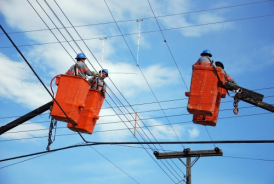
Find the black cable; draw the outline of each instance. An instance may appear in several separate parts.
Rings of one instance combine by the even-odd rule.
[[[163,38],[165,43],[166,43],[167,49],[168,47],[169,53],[170,53],[174,63],[175,63],[175,64],[177,68],[177,70],[178,70],[182,80],[183,80],[183,82],[187,90],[189,90],[182,75],[180,71],[177,63],[173,55],[173,53],[172,53],[168,43],[165,37],[158,21],[151,5],[149,1],[150,0],[147,0],[147,1],[154,16],[156,22]]]
[[[230,158],[243,159],[251,160],[262,161],[274,161],[274,160],[264,159],[248,158],[244,157],[240,157],[226,156],[221,156],[224,157]]]
[[[219,144],[270,144],[274,143],[274,140],[222,140],[218,141],[178,141],[176,142],[172,141],[168,141],[162,142],[164,141],[150,142],[98,142],[88,143],[79,145],[75,145],[49,150],[51,151],[46,151],[38,152],[30,154],[13,157],[0,160],[0,162],[2,162],[17,159],[31,156],[48,153],[54,152],[62,150],[74,148],[79,147],[89,146],[104,145],[122,145],[143,144],[210,144],[214,143]]]
[[[128,106],[132,106],[143,105],[156,103],[158,102],[148,102],[150,103],[136,104],[120,106],[105,107],[99,108],[102,109],[109,109],[123,107]],[[185,108],[188,106],[180,106],[176,107],[164,108],[163,110],[177,109],[181,108]],[[161,111],[161,109],[157,109],[153,110],[143,111],[138,111],[138,113],[144,113],[156,111]],[[16,116],[0,117],[0,119],[17,118],[21,117],[22,115],[18,116]],[[163,102],[178,101],[187,99],[189,98],[184,98],[182,99],[169,100],[163,101],[159,101],[160,103]],[[255,106],[249,106],[245,107],[241,107],[241,109],[248,108],[257,107]],[[102,115],[104,116],[100,116],[101,119],[101,117],[112,116],[117,116],[115,115]],[[41,114],[35,114],[38,115],[47,115],[51,113],[43,113]],[[220,102],[221,104],[230,102],[234,102],[232,101],[223,101],[225,102]],[[219,111],[232,110],[230,109],[220,109]],[[264,98],[274,97],[274,95],[272,96],[265,96]],[[261,88],[263,89],[259,89],[256,91],[260,90],[267,89],[265,88]],[[125,113],[128,114],[133,114],[136,112],[131,112],[133,113]],[[32,124],[30,123],[23,123],[26,124]],[[272,87],[268,89],[270,89],[274,88],[274,87]],[[72,111],[66,111],[69,112],[74,112]],[[120,115],[124,115],[122,114],[117,114]],[[96,109],[97,108],[93,109],[96,110]],[[255,91],[257,90],[252,90]],[[34,121],[33,123],[35,123]]]
[[[172,14],[170,14],[158,16],[157,15],[156,18],[163,17],[167,17],[180,15],[187,14],[203,12],[208,11],[223,9],[237,7],[262,3],[273,1],[274,0],[267,0],[263,1],[259,1],[255,2],[247,3],[236,5],[220,7],[216,8],[200,10],[187,12]],[[46,29],[32,30],[24,31],[10,32],[7,34],[14,34],[21,33],[32,32],[43,31],[59,29],[64,29],[62,28],[53,28],[51,29],[50,28]],[[106,22],[104,23],[89,24],[85,25],[75,25],[72,27],[84,27],[97,25],[112,24],[116,22]],[[126,20],[116,21],[119,22],[123,22],[136,21],[138,19],[154,19],[155,17],[153,16],[154,17],[138,18]],[[71,27],[65,27],[68,28],[73,28]],[[0,33],[0,35],[2,34],[4,33]]]
[[[224,23],[240,21],[245,20],[253,19],[257,18],[261,18],[270,16],[274,16],[274,14],[266,14],[268,15],[263,15],[259,16],[251,17],[236,19],[225,21],[216,22],[201,24],[186,26],[170,28],[162,29],[162,31],[167,31],[179,29],[183,29],[188,28],[202,26],[210,25]],[[24,45],[20,45],[17,47],[33,46],[37,45],[54,44],[59,43],[59,42],[48,42],[46,43],[40,43]],[[119,35],[103,36],[106,37],[110,38],[115,37],[128,36],[138,34],[140,33],[125,33],[127,34]],[[158,32],[161,30],[153,30],[151,31],[145,31],[141,32],[142,34]],[[96,38],[91,38],[84,39],[82,40],[87,40],[98,39],[102,37],[94,37]],[[11,48],[13,47],[11,46],[3,46],[5,47],[0,47],[0,49]],[[76,41],[82,41],[80,40],[73,40]],[[66,41],[60,41],[60,42],[61,43]],[[68,41],[70,42],[74,41],[72,40]]]
[[[246,116],[260,115],[269,114],[273,114],[271,113],[262,113],[260,114],[243,115],[241,116],[233,116],[218,118],[219,119],[223,119],[234,118]],[[28,130],[12,132],[7,132],[3,133],[3,135],[6,134],[14,133],[27,132],[33,131],[48,130],[47,128],[43,129],[38,129]],[[113,122],[99,123],[95,124],[98,126],[103,125],[107,125],[113,123],[120,123],[124,121],[115,121]],[[147,118],[137,119],[142,121],[145,120],[152,119],[165,118],[165,116],[158,116],[160,117],[155,117]],[[175,115],[171,115],[167,117],[181,116],[186,115],[191,115],[192,117],[192,114],[179,114]],[[159,126],[163,126],[168,125],[170,124],[163,124],[161,125],[151,125],[153,126],[145,125],[148,127]],[[188,121],[186,122],[179,122],[182,123],[188,123],[193,121]],[[249,106],[251,107],[242,107],[245,108],[253,108],[253,106]],[[63,128],[68,128],[66,127],[58,127],[58,129]],[[100,131],[95,131],[92,133],[97,132],[102,132]],[[180,124],[178,123],[170,123],[173,124]],[[227,110],[233,110],[231,109],[224,109]],[[145,128],[143,127],[136,127],[139,128]],[[132,120],[133,123],[136,120]],[[47,121],[45,122],[50,122],[48,121]],[[221,109],[220,111],[222,111]],[[33,123],[35,123],[34,121]],[[38,123],[37,121],[36,123]],[[128,129],[130,129],[129,127]],[[120,128],[119,130],[121,130]],[[109,129],[108,131],[110,131]],[[113,131],[115,131],[114,129]]]
[[[242,116],[230,117],[219,118],[217,119],[222,119],[237,118],[249,116],[263,115],[268,114],[274,114],[272,113],[261,113],[259,114],[243,115]],[[49,136],[42,136],[44,137],[39,137],[25,138],[17,139],[1,140],[0,142],[14,141],[19,140],[32,139],[41,138],[45,138]],[[96,131],[95,131],[92,133],[101,132],[116,131],[125,130],[129,130],[127,129],[114,129],[110,130]],[[173,124],[177,124],[192,123],[192,121],[185,121],[187,122],[183,122],[171,123]],[[65,134],[55,135],[58,136],[62,136],[75,135],[78,133],[73,133],[71,134]],[[161,124],[159,125],[152,125],[146,127],[164,126],[168,125],[170,124]],[[144,128],[142,127],[137,127],[137,129],[140,128]]]

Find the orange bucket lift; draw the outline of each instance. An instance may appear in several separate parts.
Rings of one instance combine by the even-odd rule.
[[[57,104],[53,101],[53,107],[51,112],[51,116],[55,119],[59,121],[68,122],[67,127],[73,131],[77,131],[84,133],[92,134],[94,128],[96,123],[99,118],[99,114],[103,103],[104,102],[104,98],[99,91],[94,89],[90,89],[90,83],[86,79],[82,77],[65,75],[61,75],[56,77],[56,82],[55,82],[58,87],[57,93],[55,98],[67,115],[71,121],[69,121],[66,117]],[[70,123],[75,123],[74,126]]]
[[[85,103],[85,108],[80,112],[80,116],[78,120],[78,125],[75,126],[78,131],[84,133],[92,134],[93,131],[96,123],[99,118],[99,114],[103,103],[104,102],[104,98],[99,91],[94,89],[90,89],[86,98]],[[72,130],[75,131],[76,131],[71,123],[68,123],[67,127]]]
[[[212,66],[205,66],[193,65],[193,70],[191,83],[190,92],[186,92],[185,95],[189,97],[187,109],[190,114],[193,114],[193,122],[197,124],[216,126],[219,110],[221,98],[225,98],[226,94],[226,90],[220,87],[220,86],[224,85],[219,83],[218,77],[216,75]],[[225,74],[223,73],[221,68],[215,67],[216,71],[222,83],[226,82],[225,81]]]

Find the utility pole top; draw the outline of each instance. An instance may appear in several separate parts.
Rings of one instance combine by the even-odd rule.
[[[186,175],[184,176],[186,179],[186,184],[191,184],[191,169],[192,167],[197,161],[200,157],[215,156],[223,156],[223,151],[217,147],[216,146],[214,150],[203,150],[191,151],[190,148],[185,149],[181,152],[175,152],[159,153],[158,151],[154,151],[154,154],[157,159],[165,159],[178,158],[186,167]],[[192,163],[191,161],[191,157],[196,157]],[[186,163],[181,159],[182,158],[186,158]]]
[[[191,151],[190,148],[184,149],[184,151],[180,152],[175,152],[159,153],[158,151],[154,151],[154,154],[157,159],[177,158],[195,157],[199,157],[216,156],[223,156],[223,151],[217,147],[213,150],[203,150]]]

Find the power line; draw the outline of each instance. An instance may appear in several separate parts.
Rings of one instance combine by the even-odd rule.
[[[250,160],[263,161],[274,161],[274,160],[266,159],[262,159],[252,158],[238,157],[228,156],[224,156],[222,157],[230,158],[243,159]]]
[[[245,20],[260,18],[268,17],[269,16],[273,16],[274,14],[266,14],[268,15],[263,15],[251,17],[236,19],[224,21],[214,22],[202,24],[199,24],[187,26],[176,27],[170,28],[162,29],[162,31],[168,31],[172,30],[181,29],[189,28],[203,26],[211,25],[223,23],[233,22]],[[38,45],[53,44],[66,42],[67,41],[61,41],[59,42],[54,42],[40,43],[24,45],[20,45],[17,47],[33,46]],[[117,35],[108,35],[110,36],[105,35],[104,37],[112,38],[115,37],[127,36],[139,34],[139,32],[135,33],[129,33]],[[140,32],[143,34],[158,32],[161,30],[152,30],[150,31],[146,31]],[[89,40],[98,39],[102,37],[101,35],[101,37],[97,37],[82,39],[85,40]],[[5,47],[0,47],[0,49],[11,48],[13,47],[11,46],[3,46]],[[74,39],[76,40],[70,40],[67,42],[77,41],[82,41],[80,40]]]
[[[40,138],[46,138],[49,136],[42,136],[40,137],[24,138],[16,139],[0,140],[0,142],[14,141],[21,140],[35,139]],[[263,115],[268,114],[274,114],[272,113],[261,113],[259,114],[244,115],[240,116],[232,117],[228,117],[218,118],[221,119],[238,118],[249,116]],[[104,132],[115,131],[128,130],[128,128],[122,128],[120,129],[103,130],[101,131],[95,131],[92,133]],[[146,125],[146,127],[152,127],[163,126],[170,125],[168,124],[160,124],[158,125]],[[193,121],[187,121],[183,122],[180,122],[172,123],[172,125],[177,124],[193,123],[191,122]],[[60,134],[55,136],[64,136],[75,135],[78,133],[72,133],[70,134]],[[145,127],[136,127],[136,129],[143,128]],[[113,122],[111,123],[116,123],[121,122],[119,121],[117,122]],[[131,128],[129,129],[133,129],[135,128]],[[163,116],[162,118],[164,118]]]
[[[145,105],[157,103],[159,102],[146,102],[148,103],[135,104],[119,106],[105,107],[99,108],[102,109],[109,109],[122,107],[129,106],[134,106]],[[180,101],[187,100],[190,98],[183,98],[181,99],[176,99],[170,100],[158,101],[161,103],[165,102]],[[0,119],[17,118],[21,117],[23,115],[15,115],[17,116],[12,116],[0,117]],[[181,108],[185,108],[188,106],[179,106],[177,107],[163,108],[163,110],[177,109]],[[138,113],[142,113],[155,111],[159,111],[162,109],[157,109],[153,110],[143,111],[138,111]],[[267,89],[273,89],[274,87],[270,87],[268,88],[263,88],[255,90],[252,91],[257,91]],[[219,102],[222,104],[224,103],[233,102],[231,99],[230,101]],[[241,109],[246,108],[256,107],[254,106],[249,106],[247,107],[241,107]],[[41,114],[36,114],[39,115],[47,115],[51,113],[43,113]],[[116,116],[114,115],[104,115],[99,117],[112,116]],[[274,95],[272,96],[264,96],[264,98],[274,97]],[[230,110],[232,109],[226,109],[222,110],[222,109],[218,111]],[[134,112],[130,113],[125,113],[128,114],[136,113]],[[72,111],[66,111],[69,112],[74,112]],[[117,114],[120,115],[124,115],[122,114]],[[29,123],[24,123],[27,124]],[[96,111],[96,108],[95,109]]]
[[[150,0],[147,0],[147,1],[154,16],[156,22],[163,38],[165,43],[166,43],[166,45],[172,58],[174,63],[175,63],[177,69],[186,88],[188,91],[188,88],[182,75],[180,71],[177,63],[173,55],[173,53],[172,53],[168,43],[165,37],[158,21],[151,5],[149,1]]]
[[[145,142],[95,142],[78,145],[74,145],[50,150],[51,151],[46,151],[40,152],[24,155],[19,156],[0,160],[0,162],[2,162],[17,159],[31,156],[48,153],[64,150],[79,147],[91,146],[102,145],[129,145],[136,144],[134,145],[145,144],[210,144],[214,143],[219,144],[270,144],[274,143],[274,140],[220,140],[218,141],[175,141],[169,141]]]
[[[272,1],[274,0],[266,0],[264,1],[260,1],[248,3],[241,4],[229,6],[225,6],[216,8],[207,9],[194,11],[186,12],[179,13],[173,14],[162,15],[153,17],[139,18],[125,20],[117,21],[118,22],[124,22],[135,21],[138,19],[154,19],[155,17],[158,18],[174,16],[188,14],[204,12],[208,11],[224,9],[238,7],[242,6],[251,5],[268,2]],[[24,31],[8,32],[8,34],[15,34],[19,33],[34,32],[43,31],[59,29],[64,29],[61,27],[57,27],[59,28],[55,28],[49,29],[51,28],[46,29],[30,30]],[[106,22],[104,23],[87,24],[85,25],[75,25],[72,27],[65,27],[68,28],[79,27],[83,27],[99,25],[112,24],[116,22]],[[0,35],[2,34],[4,33],[0,33]]]

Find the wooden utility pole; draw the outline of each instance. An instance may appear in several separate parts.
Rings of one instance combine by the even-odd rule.
[[[216,146],[214,150],[206,150],[190,151],[190,148],[184,149],[184,151],[180,152],[173,152],[159,153],[158,151],[154,151],[154,154],[157,159],[163,159],[178,158],[186,167],[186,184],[191,184],[191,168],[197,161],[200,157],[217,156],[223,156],[223,154],[222,150],[217,147]],[[191,157],[196,157],[192,163],[191,161]],[[181,158],[186,158],[186,165],[182,159]]]

